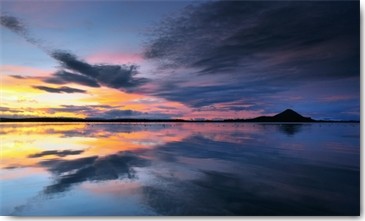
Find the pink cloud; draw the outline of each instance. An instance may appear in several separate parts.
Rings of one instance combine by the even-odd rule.
[[[265,111],[261,110],[243,110],[238,112],[236,111],[231,111],[227,110],[223,111],[217,110],[214,110],[210,111],[195,111],[191,113],[184,117],[182,118],[187,119],[220,119],[237,118],[241,118],[245,119],[252,118],[264,115],[263,112]]]
[[[32,24],[36,23],[39,27],[40,24],[43,27],[53,27],[54,25],[52,22],[54,17],[61,14],[66,13],[70,7],[68,3],[61,1],[55,1],[51,2],[43,1],[14,1],[12,2],[7,2],[6,6],[6,10],[10,13],[16,15],[21,15],[21,18],[28,19],[32,19]]]
[[[87,57],[86,60],[91,63],[107,63],[118,64],[135,63],[139,62],[143,60],[142,56],[138,54],[133,54],[115,53],[96,53],[98,54],[94,54]]]
[[[48,70],[40,69],[35,68],[26,66],[22,66],[6,65],[2,65],[4,66],[0,66],[0,72],[1,74],[12,75],[31,76],[45,76],[52,72],[52,70]]]
[[[48,13],[49,13],[50,16],[52,13],[60,13],[64,10],[67,9],[68,5],[66,2],[59,1],[55,1],[51,3],[46,1],[16,1],[9,3],[8,7],[13,11],[24,14],[29,15],[35,16],[44,15]]]
[[[331,102],[336,101],[340,101],[345,100],[354,99],[354,96],[348,95],[332,95],[334,96],[329,96],[322,98],[322,100]]]

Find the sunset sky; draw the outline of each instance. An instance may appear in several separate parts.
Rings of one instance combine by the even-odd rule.
[[[227,2],[205,1],[135,1],[12,1],[0,0],[1,21],[0,32],[1,66],[0,105],[1,117],[32,117],[37,116],[64,117],[129,118],[182,118],[186,119],[249,118],[264,115],[272,115],[289,108],[316,119],[360,120],[360,14],[359,1],[333,2],[301,1],[288,2],[238,1]]]

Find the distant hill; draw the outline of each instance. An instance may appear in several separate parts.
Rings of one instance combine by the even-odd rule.
[[[0,122],[183,122],[186,120],[178,119],[139,119],[127,118],[109,119],[89,118],[78,118],[48,117],[34,117],[30,118],[0,118]]]
[[[235,119],[213,120],[206,120],[202,119],[196,120],[172,119],[132,119],[126,118],[112,119],[80,118],[66,118],[42,117],[36,118],[38,117],[32,118],[0,118],[0,122],[285,122],[294,122],[298,123],[311,122],[334,122],[345,123],[350,122],[355,123],[359,123],[359,121],[341,121],[319,120],[315,120],[309,117],[305,117],[301,115],[293,110],[289,109],[273,116],[262,116],[250,119]]]
[[[286,109],[286,110],[280,113],[273,116],[262,116],[255,118],[245,120],[248,122],[314,122],[316,121],[309,117],[305,117],[296,112],[291,109]]]

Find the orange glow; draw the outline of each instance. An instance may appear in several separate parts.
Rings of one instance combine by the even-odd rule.
[[[121,132],[105,129],[103,124],[83,124],[73,123],[69,124],[57,123],[50,124],[44,123],[35,124],[33,123],[20,123],[16,124],[0,124],[1,156],[1,168],[8,167],[38,166],[39,162],[46,159],[54,159],[56,158],[69,159],[81,158],[91,156],[103,156],[117,153],[121,151],[129,151],[144,148],[154,148],[167,143],[180,141],[191,133],[183,133],[177,129],[172,127],[166,128],[159,126],[159,130],[147,130],[143,124],[129,125],[117,125],[107,124],[106,127],[110,126],[118,128],[128,127],[135,127],[140,129],[133,131],[121,131]],[[30,158],[29,156],[40,152],[54,150],[60,151],[67,150],[79,150],[84,151],[80,154],[61,157],[54,155],[48,155],[37,158]]]
[[[5,75],[1,79],[1,86],[0,90],[1,96],[1,106],[17,111],[16,112],[2,111],[2,115],[8,116],[17,115],[27,117],[27,116],[52,117],[79,117],[83,118],[88,116],[80,112],[69,112],[61,111],[60,106],[65,105],[85,106],[92,105],[108,105],[115,109],[124,110],[131,110],[143,112],[149,112],[158,111],[164,113],[174,113],[174,110],[187,110],[185,106],[179,103],[137,94],[127,93],[120,90],[102,87],[100,88],[93,88],[72,84],[68,84],[67,86],[85,90],[88,93],[74,93],[70,94],[64,93],[50,93],[34,88],[35,85],[43,85],[51,87],[56,86],[46,84],[42,81],[42,77],[24,78],[20,79]],[[169,108],[168,110],[160,108],[161,106]],[[55,108],[59,111],[50,111]]]
[[[177,102],[173,102],[158,98],[137,94],[123,92],[123,91],[116,89],[107,88],[103,87],[104,88],[90,88],[88,89],[90,96],[84,98],[78,99],[78,103],[86,104],[91,105],[106,105],[115,106],[122,110],[128,110],[126,109],[137,111],[144,112],[161,111],[159,112],[169,113],[169,111],[160,107],[162,106],[181,111],[186,111],[189,109],[184,105]],[[147,100],[155,100],[154,102],[148,101],[150,102],[143,103]]]
[[[14,78],[10,76],[5,75],[1,77],[1,85],[0,89],[1,103],[1,107],[6,107],[10,109],[15,112],[2,111],[1,114],[4,115],[39,116],[66,117],[82,117],[84,116],[77,113],[71,113],[59,112],[51,114],[47,112],[47,109],[60,107],[60,105],[72,103],[77,103],[77,100],[84,97],[89,96],[85,94],[67,94],[47,93],[43,91],[32,87],[38,85],[44,85],[44,82],[42,82],[42,77],[35,77],[20,79]]]
[[[261,114],[261,110],[255,111],[235,111],[225,110],[225,104],[217,104],[214,109],[195,110],[181,103],[167,100],[166,99],[134,93],[128,93],[121,90],[106,87],[92,88],[71,83],[67,84],[68,87],[85,90],[87,93],[51,93],[34,88],[33,86],[40,86],[57,87],[65,85],[58,85],[48,84],[43,81],[45,76],[53,72],[44,70],[40,70],[28,67],[16,66],[1,66],[1,73],[2,74],[1,81],[0,93],[1,99],[1,107],[9,108],[1,112],[2,116],[10,117],[14,116],[25,117],[74,117],[83,118],[96,116],[88,116],[86,112],[74,111],[69,111],[63,107],[66,105],[80,106],[84,107],[92,105],[106,105],[110,107],[103,110],[95,108],[96,111],[121,110],[131,110],[141,112],[146,115],[146,118],[157,118],[153,116],[171,116],[172,118],[193,119],[206,118],[204,119],[225,118],[244,118],[255,117]],[[24,73],[32,74],[32,77],[20,78],[15,78],[8,75],[19,75],[23,76]]]
[[[51,70],[44,70],[26,66],[19,66],[7,65],[3,65],[1,66],[0,67],[0,73],[3,75],[12,75],[31,76],[45,76],[52,72]]]
[[[134,151],[140,149],[146,149],[157,148],[172,142],[179,142],[194,134],[206,135],[206,125],[202,124],[180,123],[160,124],[156,123],[144,124],[146,123],[124,124],[110,124],[94,123],[90,124],[80,123],[25,123],[9,124],[5,123],[0,125],[1,155],[1,168],[8,167],[26,167],[24,166],[38,167],[40,162],[47,159],[62,159],[67,160],[95,156],[104,156],[118,153],[122,151]],[[259,133],[262,127],[253,127],[249,125],[221,124],[209,124],[209,139],[217,141],[245,143],[245,140],[251,139],[251,133]],[[65,150],[78,150],[83,152],[81,153],[67,156],[47,155],[36,158],[31,158],[28,156],[45,151],[63,151]],[[231,136],[236,130],[248,135],[238,139]]]
[[[70,148],[71,149],[81,149],[85,147],[77,144],[76,139],[67,139],[60,134],[64,133],[72,128],[78,130],[85,126],[81,125],[61,125],[31,124],[34,126],[26,126],[29,124],[20,124],[16,125],[10,124],[2,124],[0,127],[1,167],[18,166],[35,166],[39,159],[35,158],[28,158],[29,155],[41,152],[46,150]],[[69,142],[65,144],[64,140],[69,140]],[[48,156],[44,158],[49,158],[53,156]]]
[[[85,154],[90,156],[95,155],[108,155],[116,153],[120,151],[129,151],[137,149],[146,148],[153,148],[157,146],[163,145],[170,142],[175,142],[180,141],[187,135],[183,133],[181,134],[177,133],[180,131],[174,131],[171,129],[167,129],[159,132],[151,131],[138,131],[130,133],[113,133],[108,135],[106,139],[100,139],[100,138],[88,140],[82,144],[90,147]],[[163,136],[169,130],[169,136]]]
[[[126,192],[130,194],[134,194],[140,187],[137,182],[126,182],[122,183],[118,182],[106,182],[102,184],[104,188],[100,188],[100,184],[96,183],[83,183],[81,187],[91,193],[99,195],[106,195],[104,194],[111,195],[120,194],[121,190],[125,190],[122,192]]]
[[[122,91],[115,89],[108,88],[102,87],[104,88],[89,88],[88,91],[90,95],[91,96],[81,99],[79,99],[79,102],[82,102],[95,105],[98,104],[103,105],[120,106],[123,102],[127,102],[136,99],[144,97],[143,95],[134,94],[126,93]]]

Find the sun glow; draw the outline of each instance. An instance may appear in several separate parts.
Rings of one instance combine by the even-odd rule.
[[[115,125],[115,127],[111,124],[106,125],[100,124],[80,124],[74,123],[70,124],[56,123],[49,124],[43,123],[38,124],[19,123],[15,124],[6,124],[0,125],[1,168],[33,166],[31,167],[37,167],[42,160],[61,158],[64,160],[94,156],[103,156],[117,153],[121,151],[129,151],[138,149],[153,148],[171,142],[179,142],[191,134],[187,133],[181,133],[179,130],[172,127],[166,128],[157,125],[158,130],[149,130],[141,124],[133,126],[141,130],[131,131],[128,130],[129,125]],[[33,158],[32,155],[46,151],[61,151],[63,150],[78,150],[82,153],[75,155],[59,156],[51,154]],[[119,128],[125,128],[126,130],[116,131]],[[170,136],[163,136],[168,133]]]

